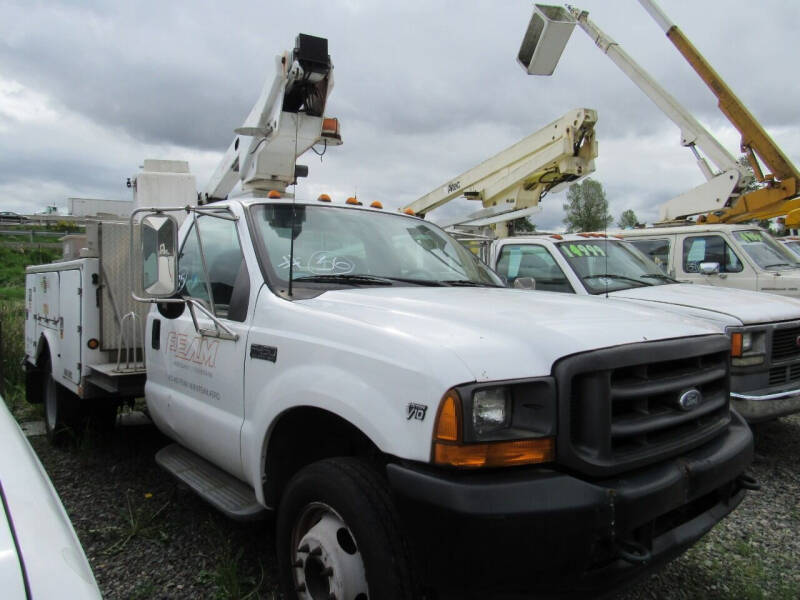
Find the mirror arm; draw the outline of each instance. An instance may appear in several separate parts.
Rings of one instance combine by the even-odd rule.
[[[189,307],[195,329],[202,336],[233,340],[234,341],[238,340],[239,335],[231,330],[197,300],[192,298],[183,299]],[[200,328],[196,317],[195,308],[196,308],[213,322],[215,326],[215,331]]]
[[[193,228],[195,232],[201,259],[205,281],[205,285],[207,292],[211,309],[211,313],[216,314],[215,304],[211,287],[209,273],[208,269],[201,237],[199,230],[199,225],[197,217],[197,211],[193,211]]]

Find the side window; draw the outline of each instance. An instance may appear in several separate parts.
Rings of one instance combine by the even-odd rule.
[[[208,275],[208,280],[203,267],[195,224],[190,228],[179,257],[179,267],[180,293],[204,301],[210,308],[209,287],[212,294],[216,317],[239,321],[245,321],[249,296],[249,277],[241,248],[234,221],[204,215],[198,217],[197,223],[202,243]]]
[[[496,268],[497,272],[506,278],[510,285],[519,277],[531,277],[535,279],[536,290],[569,293],[575,293],[563,272],[547,249],[543,246],[537,245],[506,245],[502,249]]]
[[[743,271],[742,263],[731,247],[721,236],[715,235],[690,237],[683,240],[683,270],[687,273],[698,273],[701,262],[715,262],[719,264],[721,273],[734,273]]]
[[[634,239],[626,240],[653,261],[664,273],[668,273],[669,269],[669,261],[670,239],[665,239],[654,240],[652,239]]]

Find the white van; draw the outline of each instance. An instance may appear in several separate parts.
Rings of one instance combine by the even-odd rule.
[[[536,290],[603,297],[612,302],[637,303],[685,316],[705,319],[727,333],[732,338],[731,377],[731,396],[733,405],[751,424],[800,411],[800,300],[755,292],[681,283],[665,274],[631,244],[599,234],[551,234],[499,239],[491,244],[490,265],[512,285]]]
[[[616,232],[648,256],[668,275],[680,281],[765,292],[783,295],[800,296],[800,259],[774,239],[769,232],[752,224],[738,225],[715,224],[711,225],[695,225],[627,230]]]

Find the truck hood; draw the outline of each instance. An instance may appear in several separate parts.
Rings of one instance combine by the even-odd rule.
[[[710,319],[719,322],[726,316],[739,322],[734,325],[748,325],[800,319],[800,300],[790,297],[738,289],[689,284],[667,284],[616,291],[609,294],[610,297],[650,302],[655,306],[661,305],[665,308],[673,308],[686,309],[686,314],[702,317],[702,313],[696,310],[706,311]]]
[[[670,314],[644,306],[605,302],[598,298],[569,296],[563,294],[499,288],[461,288],[394,287],[329,291],[315,298],[297,302],[317,311],[371,326],[382,333],[386,344],[409,342],[434,352],[446,348],[457,356],[477,381],[509,379],[549,374],[554,362],[565,356],[594,349],[647,341],[719,333],[719,328],[685,315]]]

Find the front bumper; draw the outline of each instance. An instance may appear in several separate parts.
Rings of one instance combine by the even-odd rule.
[[[732,423],[726,433],[680,457],[610,479],[592,481],[552,469],[530,468],[484,473],[453,473],[412,465],[388,464],[387,473],[405,520],[425,564],[431,565],[428,576],[447,587],[474,591],[487,588],[512,592],[570,589],[578,594],[613,589],[681,554],[739,504],[745,493],[739,479],[752,459],[753,449],[752,435],[742,419],[732,413]]]
[[[757,423],[800,412],[800,388],[778,390],[771,388],[746,392],[737,392],[731,391],[731,404],[749,423]]]

